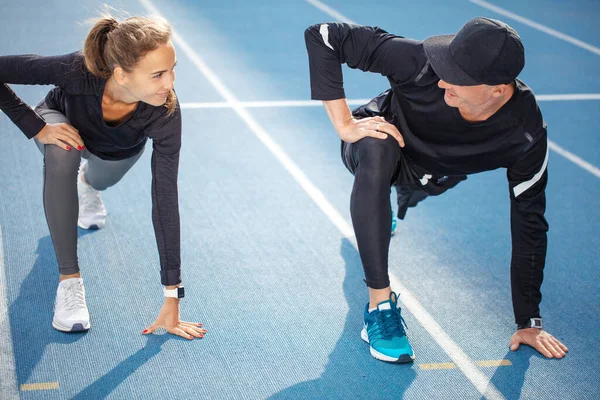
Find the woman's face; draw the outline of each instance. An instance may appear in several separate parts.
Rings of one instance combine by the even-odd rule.
[[[127,79],[123,87],[127,89],[131,95],[138,100],[154,106],[160,106],[165,103],[169,94],[174,89],[176,57],[175,50],[173,44],[169,42],[148,53],[140,59],[134,70],[126,74]]]

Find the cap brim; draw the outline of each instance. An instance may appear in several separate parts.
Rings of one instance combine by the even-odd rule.
[[[427,38],[423,43],[425,53],[433,69],[440,79],[450,84],[460,86],[472,86],[482,84],[472,78],[459,67],[454,60],[450,51],[450,44],[455,35],[440,35]]]

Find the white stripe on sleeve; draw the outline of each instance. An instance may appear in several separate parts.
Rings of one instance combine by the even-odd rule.
[[[513,190],[515,198],[530,188],[541,179],[542,176],[547,167],[548,161],[548,157],[549,153],[547,148],[546,155],[542,166],[539,172],[534,175],[530,180],[522,182],[514,187]]]
[[[322,24],[321,26],[320,24],[320,29],[319,31],[321,35],[326,46],[333,50],[334,50],[330,43],[329,44],[328,35],[328,25],[326,24]]]

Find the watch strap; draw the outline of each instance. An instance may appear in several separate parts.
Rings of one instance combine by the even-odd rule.
[[[185,290],[183,286],[173,289],[171,289],[163,288],[163,293],[165,297],[172,298],[184,298],[185,294]]]
[[[523,329],[532,328],[543,329],[542,319],[540,318],[531,318],[524,324],[518,325],[518,329]]]

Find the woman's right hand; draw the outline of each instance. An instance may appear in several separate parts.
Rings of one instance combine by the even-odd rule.
[[[398,130],[394,125],[389,123],[381,116],[373,117],[358,119],[351,118],[342,126],[338,130],[338,134],[342,140],[349,143],[353,143],[365,137],[372,137],[380,139],[386,139],[389,135],[394,137],[399,143],[400,147],[404,147],[404,141],[402,136]]]
[[[164,303],[155,322],[141,333],[145,335],[153,333],[157,329],[162,327],[166,329],[168,333],[182,337],[191,340],[195,338],[201,338],[208,332],[203,328],[201,323],[196,323],[181,321],[180,316],[180,299],[172,298],[165,298]]]
[[[65,123],[57,123],[55,124],[46,124],[45,127],[34,137],[40,144],[52,144],[62,148],[68,151],[75,147],[78,150],[84,150],[84,144],[77,130],[69,124]]]

